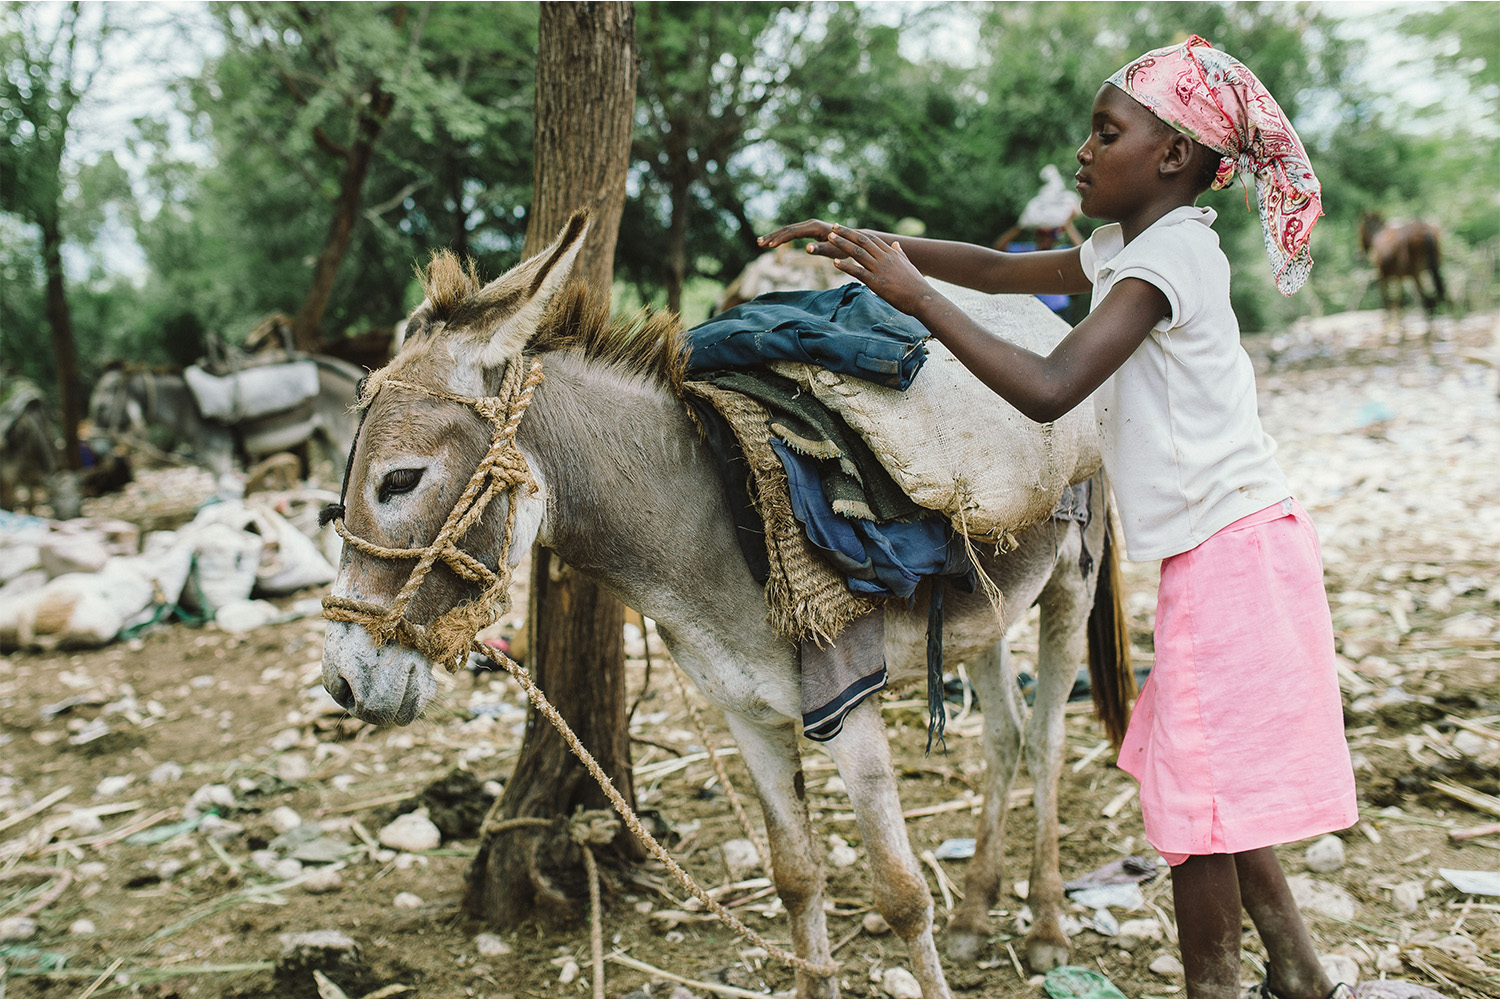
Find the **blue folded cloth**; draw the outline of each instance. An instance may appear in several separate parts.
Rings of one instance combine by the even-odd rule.
[[[894,308],[862,284],[854,283],[822,291],[772,292],[737,306],[686,332],[687,367],[690,375],[717,369],[751,369],[776,361],[802,362],[905,391],[925,360],[928,332],[918,321]]]

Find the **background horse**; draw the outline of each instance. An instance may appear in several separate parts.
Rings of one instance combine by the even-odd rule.
[[[311,402],[310,413],[297,416],[297,426],[303,428],[298,441],[258,451],[255,436],[242,433],[255,425],[233,426],[204,418],[183,375],[130,370],[113,366],[102,375],[90,397],[90,417],[95,433],[109,441],[141,446],[149,428],[165,431],[175,445],[184,445],[193,462],[220,476],[233,470],[237,460],[254,462],[273,452],[316,441],[335,470],[343,463],[354,438],[356,419],[350,410],[365,371],[333,358],[311,356],[317,362],[319,391]],[[284,419],[275,414],[266,421]]]
[[[1435,225],[1419,221],[1385,223],[1379,214],[1367,213],[1361,219],[1359,234],[1361,251],[1374,265],[1384,307],[1394,313],[1398,312],[1404,298],[1404,280],[1410,277],[1430,319],[1446,295],[1440,271],[1440,233]],[[1423,281],[1423,274],[1428,276],[1430,291]]]
[[[726,715],[762,805],[771,852],[770,871],[789,915],[796,953],[816,965],[829,963],[821,850],[810,825],[799,753],[801,680],[798,647],[769,625],[764,587],[753,579],[740,550],[716,465],[681,397],[681,341],[674,318],[610,325],[606,307],[578,286],[560,291],[585,233],[577,219],[553,247],[480,290],[452,260],[436,259],[428,271],[428,299],[411,315],[405,347],[366,389],[365,415],[345,482],[340,528],[347,540],[331,596],[323,662],[323,684],[338,703],[369,723],[408,725],[436,695],[435,660],[405,641],[413,634],[438,635],[474,594],[473,559],[494,571],[513,567],[537,541],[653,620],[676,662]],[[1028,899],[1035,920],[1024,947],[1030,965],[1041,972],[1066,962],[1071,950],[1063,928],[1056,792],[1065,743],[1064,706],[1086,646],[1091,604],[1099,611],[1100,651],[1120,648],[1123,613],[1115,601],[1092,601],[1113,559],[1106,538],[1105,488],[1095,488],[1088,525],[1050,519],[1018,532],[1016,548],[981,562],[1004,596],[999,614],[982,595],[950,592],[944,603],[944,658],[967,663],[984,712],[985,799],[962,904],[949,928],[949,954],[972,961],[989,938],[989,911],[999,892],[1007,799],[1022,751],[1022,707],[1003,636],[1034,603],[1041,605],[1038,694],[1024,733],[1037,821]],[[840,733],[825,744],[846,786],[871,864],[875,905],[907,945],[924,997],[949,996],[934,942],[932,896],[908,839],[878,698],[868,698],[850,712]],[[438,561],[407,595],[412,561],[395,550],[433,544],[472,470],[495,455],[491,423],[460,395],[488,407],[513,375],[509,365],[540,361],[546,379],[536,387],[513,442],[538,488],[520,488],[492,503],[459,541],[463,552]],[[883,606],[884,658],[894,684],[926,678],[927,619],[923,588],[914,609],[897,600]],[[398,642],[379,642],[360,619],[340,619],[340,606],[389,611],[398,598]],[[800,996],[837,996],[838,979],[798,971]],[[1121,678],[1116,674],[1095,673],[1096,686]]]

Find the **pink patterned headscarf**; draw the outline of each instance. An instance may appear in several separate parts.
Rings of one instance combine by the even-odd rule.
[[[1322,212],[1319,185],[1300,139],[1272,96],[1246,66],[1195,34],[1182,44],[1154,50],[1129,63],[1107,80],[1175,129],[1222,155],[1213,188],[1227,187],[1237,171],[1254,176],[1267,253],[1280,291],[1289,296],[1304,284],[1311,271],[1310,232]]]

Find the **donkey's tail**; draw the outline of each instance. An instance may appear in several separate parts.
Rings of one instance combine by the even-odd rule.
[[[1103,548],[1093,604],[1087,627],[1090,681],[1095,713],[1104,726],[1108,737],[1117,750],[1122,744],[1137,688],[1131,662],[1128,624],[1118,550],[1110,523],[1106,519]]]

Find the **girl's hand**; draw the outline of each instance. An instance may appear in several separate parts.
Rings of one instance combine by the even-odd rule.
[[[808,220],[784,226],[767,235],[759,237],[757,242],[762,248],[771,249],[797,239],[807,238],[815,241],[807,245],[806,251],[811,254],[835,258],[841,256],[827,241],[828,236],[835,227],[831,224],[820,220]]]
[[[827,242],[833,249],[834,265],[862,282],[893,307],[909,315],[914,315],[923,302],[931,300],[936,293],[901,249],[899,242],[888,243],[872,233],[833,225],[827,237]]]

